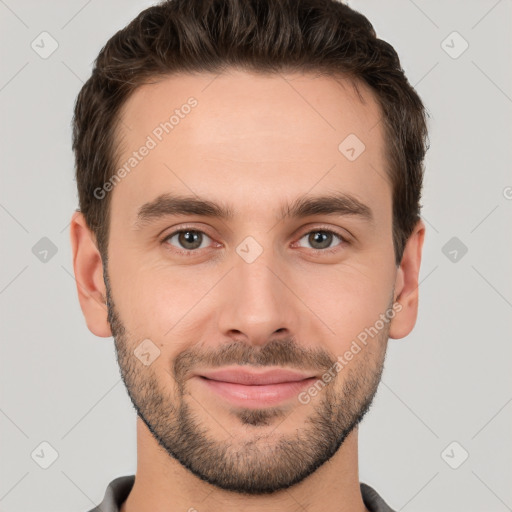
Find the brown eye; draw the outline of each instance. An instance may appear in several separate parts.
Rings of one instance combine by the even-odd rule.
[[[334,245],[342,245],[346,242],[343,237],[334,231],[322,229],[318,229],[309,232],[304,235],[300,240],[306,239],[311,248],[315,250],[320,250],[320,251],[333,248],[332,243],[336,241],[336,238],[342,242]]]

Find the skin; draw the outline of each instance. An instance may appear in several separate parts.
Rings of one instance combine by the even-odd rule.
[[[405,337],[415,326],[418,304],[418,279],[425,228],[421,219],[408,241],[400,266],[395,266],[392,235],[392,190],[386,176],[381,111],[370,91],[360,84],[363,104],[348,80],[300,74],[266,76],[231,70],[218,76],[206,74],[171,76],[138,88],[125,104],[121,117],[119,166],[142,144],[155,127],[193,96],[199,103],[112,191],[108,262],[102,260],[93,236],[79,211],[72,216],[71,239],[78,296],[89,330],[99,337],[114,337],[123,379],[137,413],[137,469],[135,485],[120,511],[135,512],[190,510],[207,511],[366,511],[359,488],[357,425],[368,409],[380,380],[388,339]],[[208,389],[193,373],[198,370],[237,364],[309,369],[319,378],[365,328],[372,326],[394,303],[402,308],[307,405],[294,398],[264,409],[235,406]],[[170,215],[137,227],[138,207],[169,191],[230,205],[235,215],[229,220],[193,215]],[[313,196],[335,192],[349,193],[373,210],[373,223],[356,215],[324,214],[277,220],[280,207],[302,195]],[[337,148],[351,132],[364,142],[366,149],[355,161],[349,161]],[[262,253],[250,264],[235,251],[248,235],[262,247]],[[146,367],[133,352],[147,338],[161,353]],[[170,235],[184,227],[204,233],[188,257],[179,252],[191,247],[193,239]],[[313,234],[326,229],[338,233],[322,245]]]

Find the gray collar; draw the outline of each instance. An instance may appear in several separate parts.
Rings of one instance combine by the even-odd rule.
[[[96,507],[88,512],[118,512],[121,505],[127,498],[133,486],[135,479],[135,475],[116,477],[108,486],[105,493],[103,501]],[[378,493],[370,486],[364,483],[360,483],[360,486],[364,504],[370,512],[396,512],[390,508]]]

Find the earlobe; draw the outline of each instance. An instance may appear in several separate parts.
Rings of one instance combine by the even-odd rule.
[[[393,319],[390,326],[389,337],[395,339],[399,339],[408,335],[412,330],[416,322],[418,308],[419,292],[418,288],[419,284],[419,275],[425,231],[425,225],[420,218],[406,244],[401,262],[397,272],[395,283],[395,301],[399,303],[401,307],[400,310]]]
[[[100,253],[97,247],[93,233],[89,229],[81,212],[75,212],[72,217],[70,228],[70,238],[72,250],[73,266],[79,301],[89,330],[98,337],[108,337],[112,336],[108,319],[108,310],[105,303],[106,291],[103,275],[103,264]]]

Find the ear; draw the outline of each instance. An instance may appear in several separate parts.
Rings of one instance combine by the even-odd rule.
[[[75,212],[72,217],[70,231],[74,271],[80,305],[86,321],[88,329],[98,337],[108,337],[112,336],[108,319],[108,310],[106,304],[106,289],[103,277],[103,265],[100,253],[97,247],[94,234],[89,229],[81,212]]]
[[[395,295],[394,302],[400,303],[401,309],[392,320],[390,326],[389,337],[395,339],[399,339],[408,335],[412,330],[416,322],[418,309],[418,298],[419,294],[418,287],[418,282],[425,231],[425,225],[421,219],[417,223],[413,231],[406,244],[403,255],[402,260],[398,269],[395,284]]]

